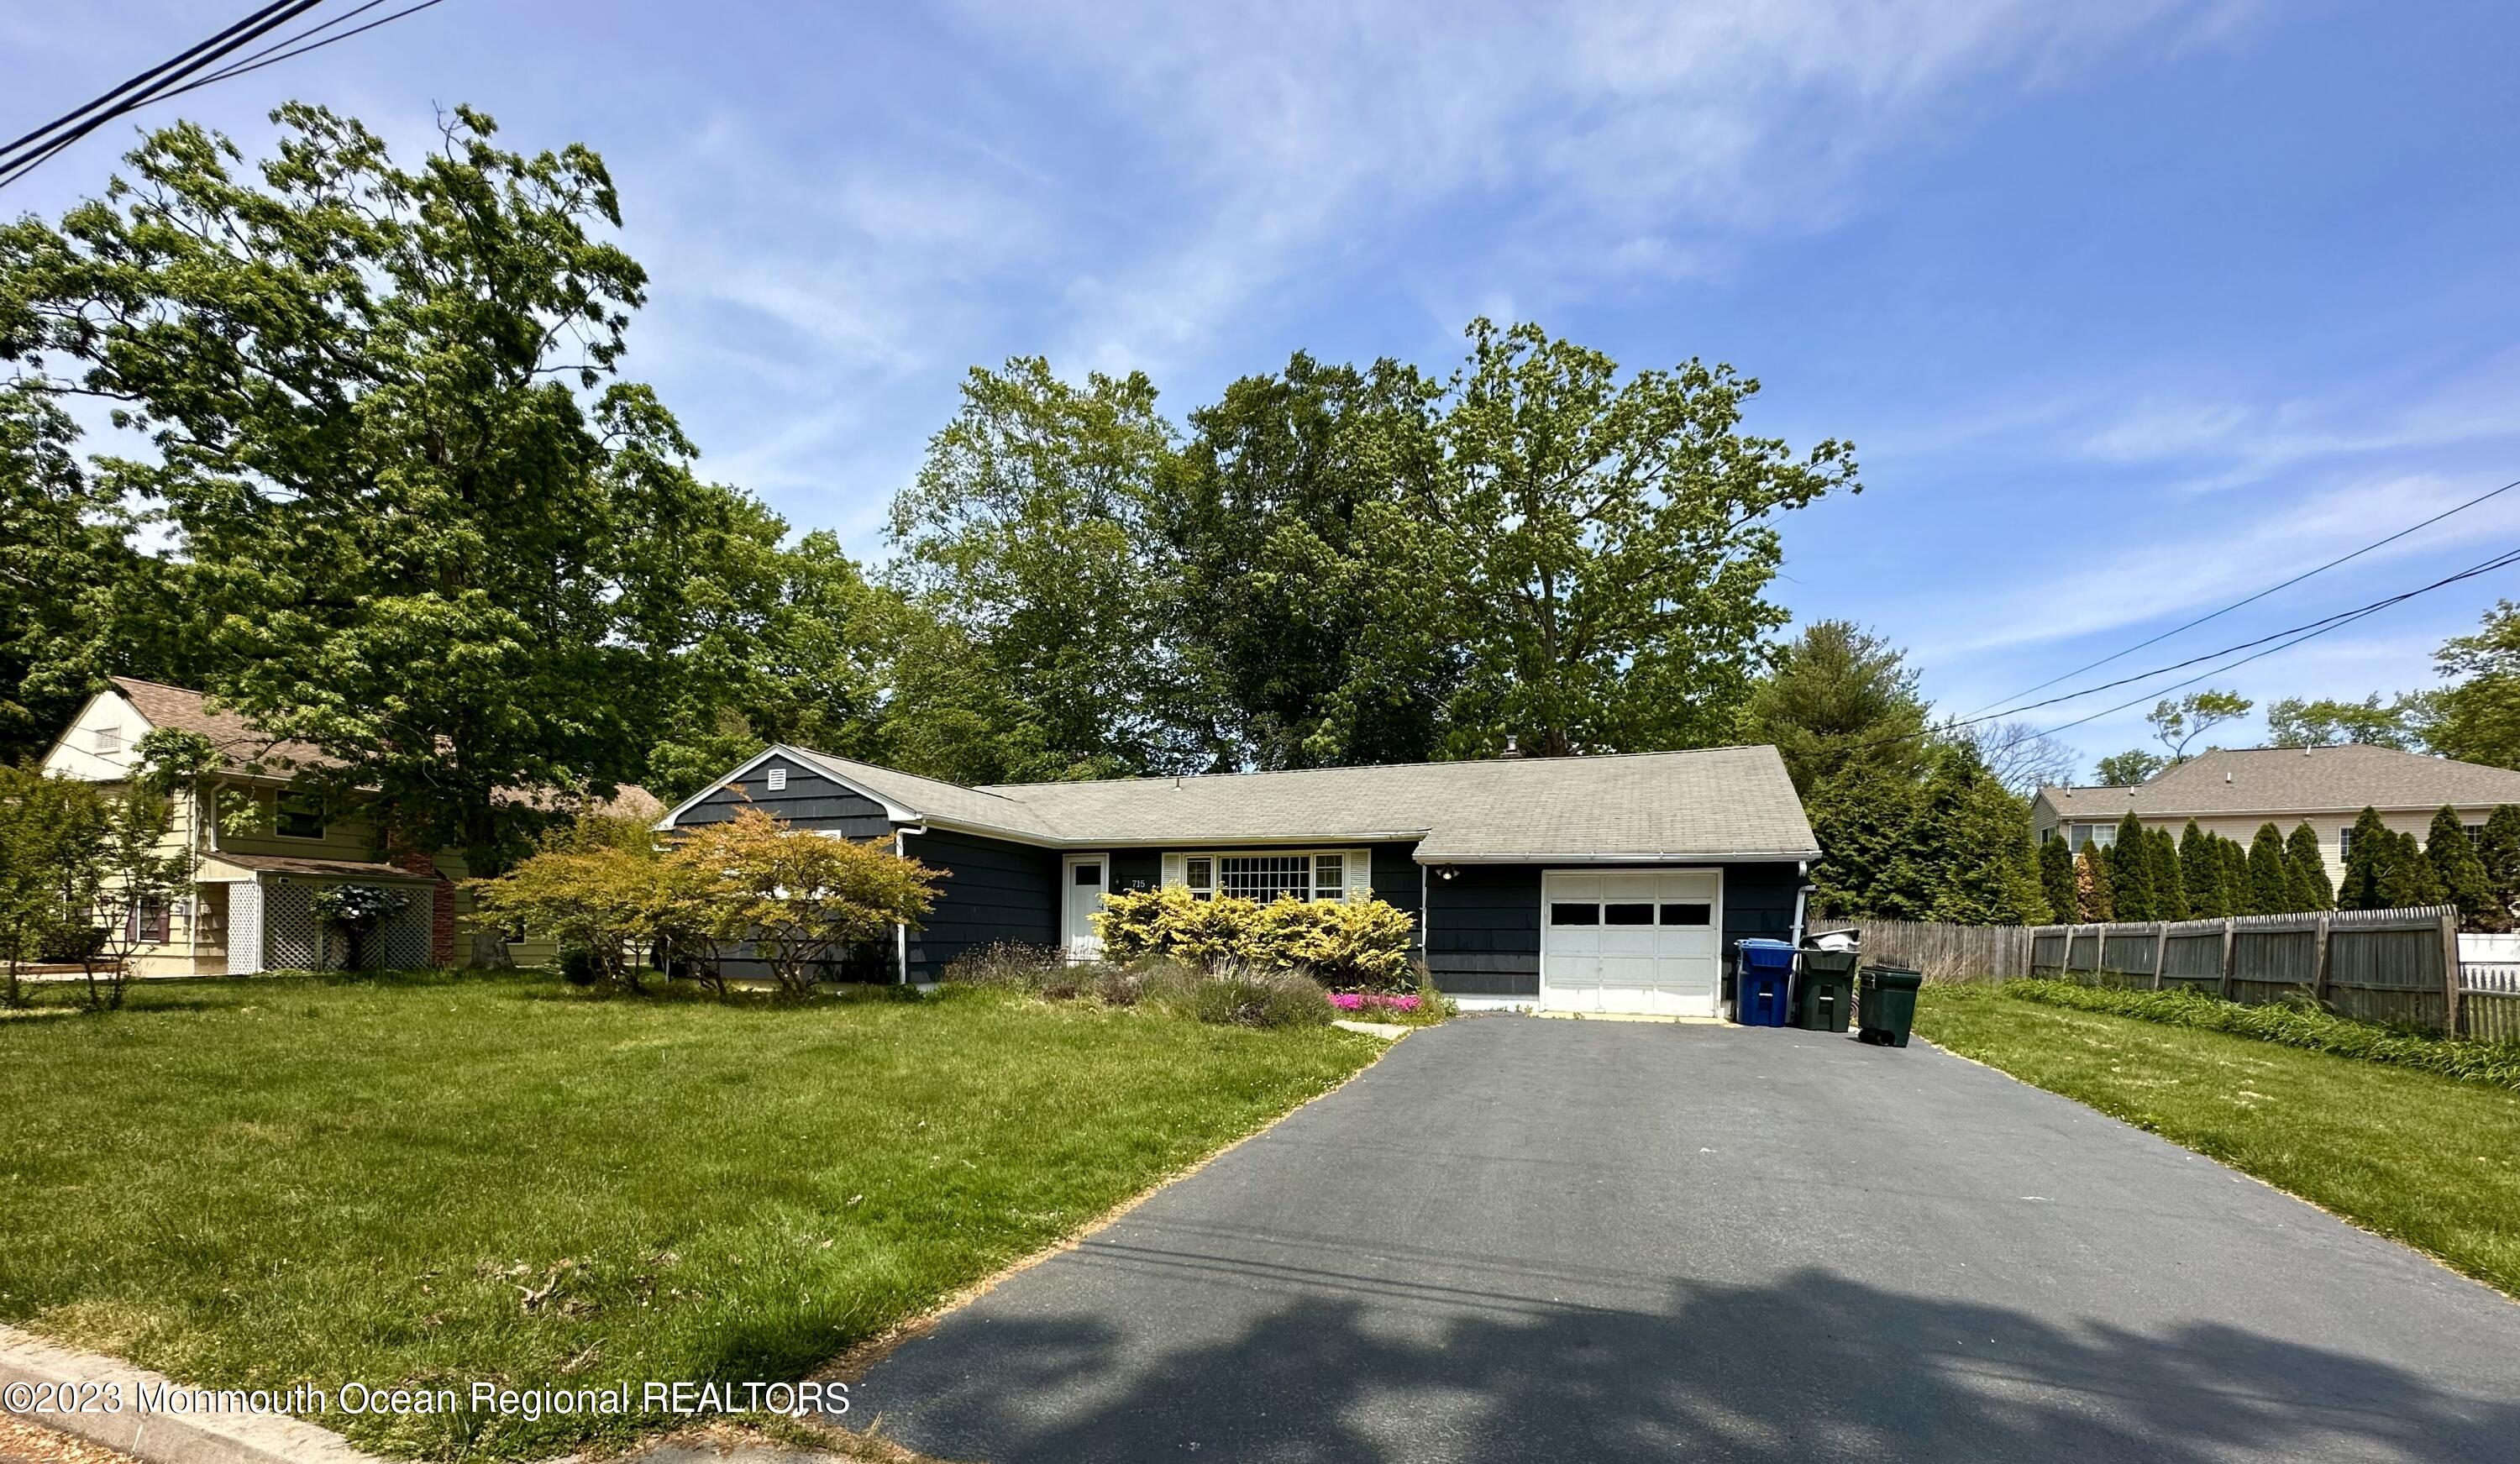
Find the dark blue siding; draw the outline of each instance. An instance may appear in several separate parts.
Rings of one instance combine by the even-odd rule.
[[[1125,849],[1110,852],[1107,875],[1107,888],[1114,892],[1149,890],[1160,888],[1162,856],[1160,851],[1146,849]]]
[[[677,820],[678,826],[725,821],[747,804],[762,809],[799,828],[835,831],[859,839],[889,835],[892,827],[880,805],[786,757],[775,757],[744,774],[742,779],[724,782]],[[776,792],[768,789],[766,774],[774,768],[787,770],[786,787]]]
[[[1058,852],[962,833],[939,830],[904,836],[908,855],[946,873],[923,928],[908,935],[909,974],[912,981],[932,981],[958,954],[1002,941],[1048,948],[1058,946],[1061,860]]]
[[[1540,865],[1462,865],[1454,867],[1454,877],[1447,879],[1436,869],[1427,880],[1427,965],[1439,988],[1451,994],[1527,997],[1538,995],[1540,937]]]

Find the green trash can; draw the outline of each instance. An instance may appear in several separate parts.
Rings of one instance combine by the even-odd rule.
[[[1793,1025],[1806,1031],[1846,1032],[1850,1029],[1858,956],[1856,953],[1806,949],[1798,954],[1799,967],[1795,989]]]
[[[1858,1020],[1860,1040],[1864,1043],[1904,1047],[1909,1043],[1918,990],[1923,980],[1919,971],[1889,966],[1871,966],[1862,970]]]

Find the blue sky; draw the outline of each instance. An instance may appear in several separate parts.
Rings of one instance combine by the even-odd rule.
[[[1062,370],[1146,368],[1177,415],[1293,351],[1450,366],[1471,315],[1530,318],[1637,366],[1720,358],[1765,380],[1752,426],[1792,439],[1853,438],[1868,490],[1791,518],[1780,599],[1800,617],[1850,616],[1909,646],[1939,705],[1965,713],[2520,475],[2519,116],[2506,105],[2520,14],[2505,6],[2129,0],[2097,5],[1974,1],[1162,7],[1113,0],[1003,8],[450,1],[382,31],[184,99],[182,111],[255,143],[270,106],[295,96],[356,113],[408,150],[426,141],[438,104],[480,106],[519,148],[588,142],[621,184],[628,246],[654,277],[627,369],[658,385],[720,476],[878,556],[880,516],[974,364],[1044,352]],[[244,4],[91,3],[0,11],[0,66],[20,131],[226,22]],[[2261,700],[2426,686],[2432,648],[2520,583],[2520,568],[2451,589],[2216,681]],[[2361,603],[2520,545],[2520,491],[2111,668],[2141,669]],[[128,136],[89,139],[0,200],[46,214],[98,188]],[[2066,732],[2088,758],[2143,740],[2138,710]],[[2064,722],[2142,688],[2035,715]]]

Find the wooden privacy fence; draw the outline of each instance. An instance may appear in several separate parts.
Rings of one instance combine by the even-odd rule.
[[[2347,1017],[2488,1040],[2520,1041],[2520,965],[2462,965],[2458,957],[2456,911],[2448,906],[2372,911],[2341,911],[2160,922],[2137,922],[2033,927],[1967,927],[1881,920],[1859,921],[1866,962],[1892,960],[1918,968],[1931,981],[1986,981],[2039,975],[2111,986],[2194,990],[2248,1005],[2303,997]]]

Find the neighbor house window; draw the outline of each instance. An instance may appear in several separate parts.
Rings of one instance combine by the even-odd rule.
[[[285,792],[275,798],[275,832],[284,837],[302,839],[322,839],[326,833],[326,824],[321,801],[311,794]]]
[[[1195,857],[1187,859],[1185,868],[1185,884],[1195,899],[1208,899],[1213,895],[1215,886],[1214,879],[1215,861],[1208,857]]]
[[[2463,825],[2463,830],[2468,840],[2472,846],[2481,843],[2485,829],[2485,825],[2481,823],[2469,823]]]
[[[2353,835],[2353,828],[2349,825],[2340,830],[2338,845],[2338,853],[2340,861],[2350,860]]]
[[[169,941],[170,908],[165,900],[143,900],[131,909],[128,921],[128,938],[136,944],[164,945]]]

